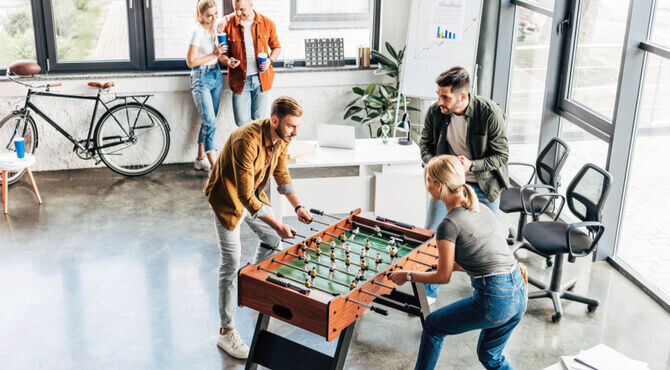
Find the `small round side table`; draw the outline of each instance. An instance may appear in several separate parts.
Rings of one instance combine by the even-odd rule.
[[[38,203],[43,204],[36,184],[32,173],[29,167],[35,163],[35,159],[34,155],[27,153],[25,154],[24,158],[17,158],[14,152],[9,153],[0,154],[0,170],[2,174],[2,198],[4,215],[8,213],[8,195],[7,172],[10,171],[19,171],[25,168],[30,181]]]

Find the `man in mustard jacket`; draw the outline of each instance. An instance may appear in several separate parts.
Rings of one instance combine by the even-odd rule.
[[[212,209],[220,249],[219,284],[219,306],[221,325],[217,342],[218,346],[234,357],[244,359],[248,357],[249,347],[243,343],[233,325],[237,290],[237,271],[240,267],[241,244],[240,239],[241,220],[245,221],[264,243],[276,249],[281,249],[281,238],[293,238],[295,229],[274,217],[268,197],[263,190],[272,174],[277,182],[279,193],[285,195],[295,209],[299,220],[304,223],[310,223],[313,217],[300,203],[294,191],[287,165],[286,151],[289,143],[297,134],[298,128],[301,124],[302,109],[295,99],[284,96],[275,100],[272,105],[270,118],[258,119],[240,127],[230,135],[213,168],[204,192],[207,197]],[[255,264],[265,260],[276,251],[259,247],[256,251]]]

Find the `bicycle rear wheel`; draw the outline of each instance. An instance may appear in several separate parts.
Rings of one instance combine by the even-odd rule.
[[[14,112],[0,121],[0,154],[9,153],[15,154],[16,153],[13,141],[17,132],[24,138],[25,152],[33,154],[37,146],[37,130],[34,120],[28,115],[21,112]],[[18,181],[25,172],[25,169],[18,171],[8,171],[7,178],[8,186]]]
[[[103,115],[96,126],[94,138],[99,156],[108,168],[119,174],[127,176],[139,176],[151,172],[161,164],[167,155],[170,143],[169,128],[167,122],[159,112],[150,106],[144,106],[134,103],[116,105]]]

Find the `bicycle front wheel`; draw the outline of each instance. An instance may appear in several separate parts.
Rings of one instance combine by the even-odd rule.
[[[167,122],[157,110],[149,106],[132,103],[116,105],[103,115],[96,126],[94,138],[98,154],[107,167],[116,173],[127,176],[138,176],[146,174],[157,168],[164,160],[168,152],[170,143],[169,128]]]
[[[27,113],[21,112],[14,112],[3,119],[0,123],[0,154],[9,153],[16,155],[15,147],[13,142],[17,132],[19,136],[24,138],[25,152],[33,154],[37,146],[37,129],[34,121]],[[18,171],[8,171],[7,178],[8,186],[19,180],[21,176],[25,173],[25,169]]]

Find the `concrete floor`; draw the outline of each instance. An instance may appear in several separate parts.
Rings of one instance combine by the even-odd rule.
[[[37,206],[27,183],[14,184],[10,189],[9,216],[0,216],[0,365],[1,369],[146,368],[243,368],[244,363],[221,352],[215,344],[218,326],[217,285],[218,249],[208,205],[201,191],[206,178],[186,165],[172,165],[141,178],[121,178],[104,169],[53,172],[35,174],[45,204]],[[565,303],[565,315],[559,325],[551,323],[552,306],[549,300],[530,301],[527,313],[504,350],[509,360],[518,369],[540,369],[558,361],[560,355],[573,354],[602,342],[633,358],[647,362],[652,369],[670,369],[670,314],[608,265],[583,259],[567,266],[563,276],[581,278],[575,291],[601,299],[601,307],[593,314],[587,314],[585,305]],[[352,369],[409,369],[414,365],[421,330],[419,320],[395,311],[386,318],[368,311],[360,320],[344,367]],[[475,354],[477,331],[446,339],[438,368],[480,368]],[[288,335],[292,339],[332,354],[335,343],[272,319],[270,330]],[[459,273],[443,288],[435,308],[471,294],[468,278]],[[246,307],[237,310],[237,327],[244,339],[250,342],[257,314]],[[533,275],[546,280],[550,273],[541,258],[529,257],[524,259]],[[243,263],[250,262],[254,253],[255,235],[243,226]],[[515,217],[503,216],[503,223],[515,225]]]

